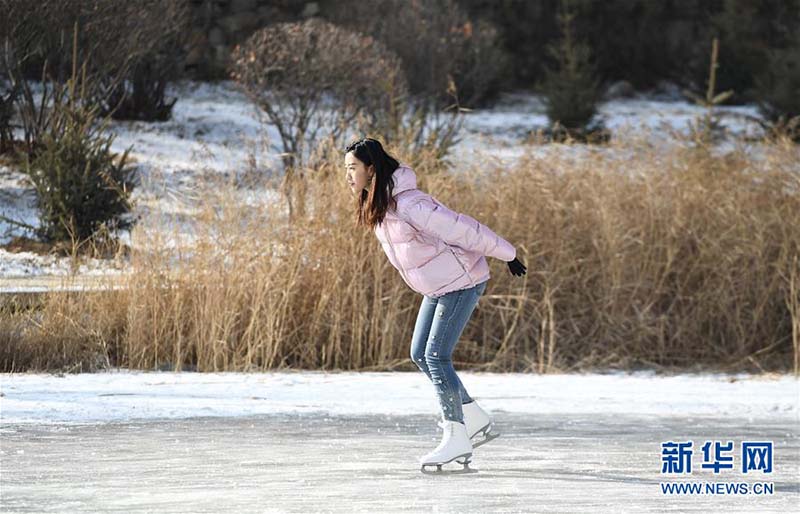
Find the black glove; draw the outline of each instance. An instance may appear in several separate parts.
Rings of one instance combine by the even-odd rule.
[[[517,258],[515,256],[514,260],[507,262],[508,266],[511,273],[516,276],[521,276],[526,274],[526,268],[522,262]]]

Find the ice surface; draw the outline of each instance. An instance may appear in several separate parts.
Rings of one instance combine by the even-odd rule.
[[[35,374],[3,375],[0,402],[0,484],[2,512],[170,512],[181,513],[260,512],[332,513],[377,512],[503,513],[520,512],[594,513],[599,512],[794,512],[800,500],[800,433],[797,379],[788,376],[692,375],[658,376],[645,372],[549,376],[458,372],[471,395],[492,412],[500,437],[474,450],[471,466],[477,474],[434,476],[420,474],[418,459],[437,445],[441,436],[433,388],[421,372],[361,373],[290,372],[258,373],[118,372],[62,376]],[[723,470],[719,475],[701,467],[703,442],[708,441],[774,441],[773,474]],[[661,482],[773,483],[773,495],[663,495]],[[691,475],[662,475],[661,442],[690,440],[695,447]],[[737,467],[742,456],[734,451]]]

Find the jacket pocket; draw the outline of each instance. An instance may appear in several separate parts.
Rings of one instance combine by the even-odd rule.
[[[455,260],[457,261],[463,272],[468,278],[473,287],[475,284],[471,276],[469,273],[466,266],[461,258],[457,254],[455,249],[448,245],[448,249],[452,254]]]
[[[421,266],[412,269],[410,275],[416,282],[423,283],[434,289],[444,286],[462,277],[465,272],[464,268],[460,262],[450,249],[441,252],[432,259]]]

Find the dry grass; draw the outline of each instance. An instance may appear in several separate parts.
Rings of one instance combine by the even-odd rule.
[[[797,371],[800,366],[800,177],[797,147],[780,143],[765,144],[758,159],[740,149],[718,158],[703,150],[675,148],[667,152],[631,140],[575,160],[575,152],[551,151],[546,159],[530,155],[514,168],[484,165],[452,173],[437,170],[434,161],[404,156],[401,147],[390,150],[415,165],[421,186],[452,208],[474,216],[516,245],[529,273],[523,278],[510,276],[504,263],[490,258],[492,279],[453,356],[458,369],[549,372],[617,368]],[[352,199],[342,177],[342,156],[331,154],[327,164],[303,174],[310,179],[293,194],[306,194],[305,209],[289,223],[283,205],[268,201],[247,205],[234,185],[208,182],[202,189],[193,247],[169,248],[163,228],[140,226],[134,234],[133,271],[125,290],[108,293],[50,293],[38,307],[0,306],[0,365],[5,369],[92,369],[109,365],[148,369],[189,367],[203,371],[295,368],[373,370],[416,369],[407,354],[421,296],[409,290],[387,260],[373,234],[353,228]]]

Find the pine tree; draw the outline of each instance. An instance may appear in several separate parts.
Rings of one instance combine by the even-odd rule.
[[[600,83],[595,74],[595,68],[591,60],[591,52],[588,45],[577,40],[574,34],[573,21],[576,15],[569,10],[568,2],[562,1],[562,11],[558,16],[562,37],[556,44],[550,45],[548,51],[557,63],[555,68],[547,67],[543,84],[547,115],[554,127],[552,132],[557,133],[562,126],[570,133],[588,132],[600,127],[596,125],[590,125],[597,112],[597,106],[601,96]]]
[[[713,38],[706,92],[704,97],[699,96],[687,89],[683,93],[692,98],[696,104],[706,109],[705,114],[689,126],[694,140],[703,144],[708,144],[720,138],[724,129],[715,110],[716,106],[721,104],[733,95],[733,90],[728,90],[721,93],[716,93],[719,46],[717,38]]]

